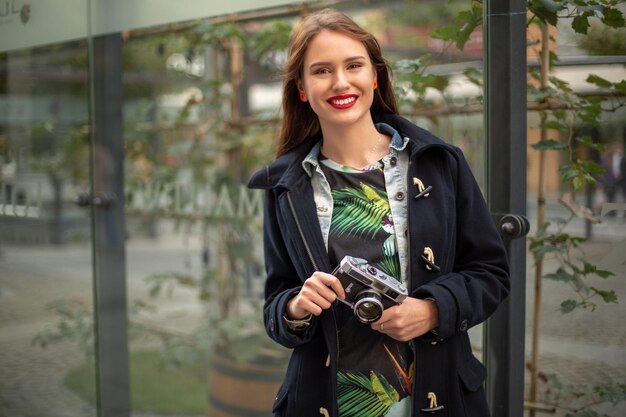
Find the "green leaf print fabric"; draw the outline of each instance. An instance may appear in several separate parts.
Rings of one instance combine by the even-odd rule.
[[[350,308],[339,302],[338,306],[339,346],[339,356],[337,382],[338,407],[340,417],[408,417],[410,412],[410,399],[413,376],[413,351],[409,343],[399,342],[356,320]],[[321,158],[321,167],[330,185],[333,199],[333,208],[329,240],[329,257],[335,266],[345,255],[356,256],[367,260],[371,264],[393,277],[400,277],[400,268],[392,214],[385,188],[383,165],[379,163],[357,170],[340,165],[328,159]]]

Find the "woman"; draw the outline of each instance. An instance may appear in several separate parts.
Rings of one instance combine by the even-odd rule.
[[[440,416],[489,416],[482,386],[486,372],[471,352],[467,329],[485,320],[509,293],[507,257],[479,189],[460,151],[397,115],[389,70],[376,39],[341,12],[326,9],[307,16],[293,30],[283,84],[283,121],[277,160],[253,176],[249,187],[265,189],[264,249],[267,274],[264,313],[267,332],[276,342],[294,350],[273,410],[277,416],[321,416],[359,417],[436,415]],[[369,265],[401,282],[409,294],[401,303],[387,308],[372,322],[364,324],[346,303],[346,290],[333,271],[346,255],[365,259]]]

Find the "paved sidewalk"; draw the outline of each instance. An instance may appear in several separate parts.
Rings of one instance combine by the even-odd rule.
[[[622,217],[610,217],[591,227],[591,240],[583,245],[587,260],[600,268],[613,271],[617,274],[606,279],[596,278],[586,283],[604,290],[614,289],[618,296],[618,304],[605,304],[598,296],[594,299],[597,304],[595,311],[579,309],[564,315],[559,311],[560,303],[568,298],[577,298],[566,283],[542,279],[542,294],[538,370],[545,375],[556,374],[563,383],[575,385],[591,385],[612,382],[626,384],[626,328],[623,323],[626,313],[626,219]],[[530,351],[533,311],[535,275],[534,261],[529,253],[527,261],[526,324],[526,343],[527,361],[530,357]],[[626,401],[616,407],[605,403],[595,408],[613,417],[626,417]],[[588,229],[584,220],[574,219],[567,229],[568,234],[584,237]],[[548,199],[547,217],[567,217],[568,213],[553,199]],[[543,274],[556,271],[558,266],[555,261],[547,260],[544,265]],[[530,211],[528,216],[531,220],[531,233],[534,233],[535,212]],[[562,412],[556,416],[566,415]]]

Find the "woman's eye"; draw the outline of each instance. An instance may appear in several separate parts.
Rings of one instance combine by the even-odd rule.
[[[318,74],[329,74],[330,72],[331,71],[327,68],[319,68],[313,73]]]
[[[360,63],[353,63],[348,66],[348,69],[357,69],[362,67],[364,65]]]

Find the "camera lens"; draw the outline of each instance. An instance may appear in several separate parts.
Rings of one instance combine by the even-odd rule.
[[[367,290],[358,294],[355,298],[355,302],[353,306],[353,311],[358,320],[364,323],[370,323],[379,319],[382,315],[383,307],[380,294],[374,291]]]

